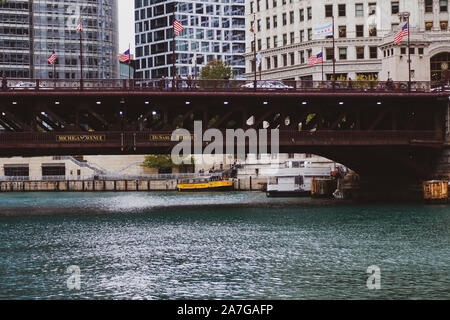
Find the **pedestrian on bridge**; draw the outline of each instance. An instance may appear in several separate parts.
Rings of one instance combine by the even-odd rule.
[[[7,74],[3,73],[2,78],[2,90],[5,91],[6,91],[8,87],[6,75]]]

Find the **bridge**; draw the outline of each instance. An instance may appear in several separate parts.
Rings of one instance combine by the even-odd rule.
[[[280,152],[314,153],[335,160],[365,176],[392,176],[416,180],[429,178],[433,173],[433,162],[448,146],[445,135],[445,122],[449,101],[448,86],[443,83],[424,82],[332,81],[324,82],[302,81],[258,81],[255,86],[253,81],[206,80],[202,81],[162,79],[152,80],[36,80],[24,82],[10,79],[7,88],[0,92],[0,156],[68,155],[81,154],[133,154],[168,153],[176,143],[169,140],[172,131],[178,128],[193,130],[195,121],[201,121],[203,128],[232,129],[264,128],[280,130]]]

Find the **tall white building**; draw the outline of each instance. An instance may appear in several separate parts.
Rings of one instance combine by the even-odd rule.
[[[158,78],[172,76],[172,46],[173,32],[172,19],[174,11],[177,20],[185,27],[176,37],[175,45],[176,63],[176,71],[180,76],[195,75],[201,68],[213,59],[221,60],[230,65],[234,71],[236,77],[242,77],[245,71],[245,0],[188,0],[180,1],[162,0],[158,1],[140,0],[135,0],[135,21],[136,63],[137,76],[145,78]]]
[[[331,37],[316,37],[314,30],[332,23],[333,16],[335,21],[335,46],[336,72],[337,76],[355,79],[360,75],[378,77],[381,81],[390,77],[395,81],[408,80],[408,67],[407,38],[399,45],[393,45],[394,37],[401,23],[398,12],[410,12],[411,63],[412,81],[440,80],[448,75],[447,69],[450,62],[450,50],[449,13],[448,0],[268,0],[248,0],[246,4],[246,26],[249,31],[253,23],[256,36],[256,50],[262,54],[261,66],[257,69],[259,79],[306,80],[322,81],[322,65],[308,66],[308,58],[323,51],[324,58],[323,73],[325,79],[332,77],[333,46]],[[246,77],[253,79],[253,47],[254,35],[248,31],[246,41]]]

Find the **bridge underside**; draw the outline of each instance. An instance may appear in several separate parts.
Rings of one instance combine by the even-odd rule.
[[[0,156],[68,155],[83,154],[136,154],[169,153],[176,143],[170,141],[171,132],[178,128],[184,128],[193,132],[195,120],[201,122],[203,131],[210,128],[225,129],[280,129],[280,152],[298,153],[302,152],[318,154],[343,164],[363,175],[384,176],[395,176],[407,179],[422,179],[430,176],[432,160],[443,150],[443,114],[448,98],[439,94],[413,93],[409,94],[287,93],[241,93],[131,92],[16,92],[6,94],[0,92],[0,125],[3,130],[0,134]]]

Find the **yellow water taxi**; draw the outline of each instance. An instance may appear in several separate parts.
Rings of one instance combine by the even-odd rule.
[[[190,179],[180,180],[177,185],[177,190],[180,192],[195,192],[218,191],[229,191],[233,190],[233,180],[231,179],[220,177],[205,177],[201,178],[196,178]]]

